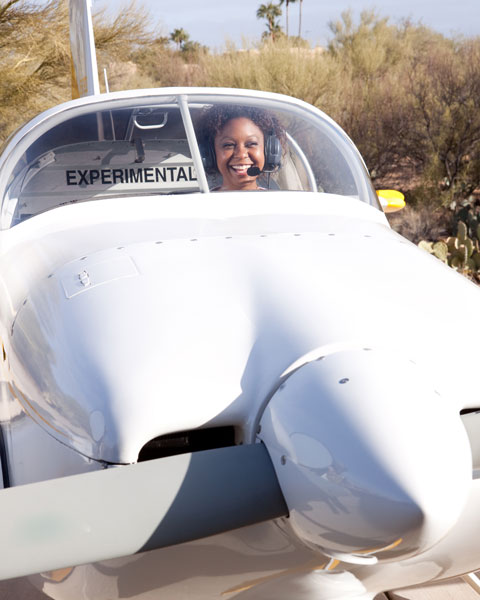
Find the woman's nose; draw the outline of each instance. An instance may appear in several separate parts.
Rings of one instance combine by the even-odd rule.
[[[246,146],[240,144],[235,147],[235,156],[244,156],[248,155],[248,150]]]

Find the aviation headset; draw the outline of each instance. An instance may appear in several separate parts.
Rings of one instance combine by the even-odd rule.
[[[265,163],[262,172],[271,173],[278,169],[281,165],[281,161],[282,149],[281,144],[277,136],[272,131],[265,139],[264,147]],[[217,169],[217,166],[215,150],[212,141],[203,144],[199,144],[200,151],[204,167],[207,172]]]

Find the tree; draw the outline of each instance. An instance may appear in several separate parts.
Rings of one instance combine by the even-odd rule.
[[[16,128],[27,119],[57,103],[67,100],[71,97],[71,74],[68,5],[64,0],[46,0],[41,4],[32,0],[9,0],[0,4],[0,143]],[[100,68],[110,59],[117,61],[127,60],[135,48],[142,44],[147,44],[152,36],[147,31],[148,20],[143,12],[132,2],[112,21],[106,18],[103,11],[93,16],[98,63]]]
[[[329,44],[328,55],[332,60],[341,82],[336,95],[331,93],[327,112],[343,126],[358,146],[374,178],[383,180],[382,186],[399,185],[385,182],[401,180],[412,191],[409,199],[452,206],[469,198],[480,185],[480,39],[449,39],[423,26],[405,22],[401,27],[390,25],[387,18],[380,18],[372,11],[361,12],[360,22],[355,24],[350,12],[342,13],[342,20],[329,24],[334,37]]]
[[[0,7],[0,76],[2,83],[0,87],[0,140],[5,137],[22,122],[53,103],[68,99],[68,93],[70,89],[69,74],[69,58],[68,17],[66,5],[57,0],[51,0],[40,7],[28,2],[17,0],[11,0]],[[59,86],[64,86],[66,94],[60,93]]]
[[[405,141],[405,151],[416,157],[425,175],[440,192],[444,203],[452,205],[471,196],[480,185],[480,37],[472,40],[462,40],[456,41],[440,39],[423,51],[419,50],[411,57],[406,76],[411,126]]]
[[[177,50],[180,51],[184,43],[188,41],[190,37],[188,33],[182,28],[176,28],[170,35],[170,40],[177,44]]]
[[[149,45],[154,42],[156,38],[155,33],[149,32],[146,25],[150,20],[147,10],[136,4],[136,0],[131,0],[129,4],[122,9],[112,21],[104,9],[97,12],[93,15],[95,46],[97,57],[97,62],[101,64],[112,60],[117,62],[129,60],[131,53],[143,46]]]
[[[263,19],[264,17],[267,21],[267,29],[266,36],[269,36],[272,41],[274,41],[276,36],[281,32],[281,27],[276,19],[282,15],[282,10],[280,6],[271,2],[267,4],[262,4],[257,11],[256,15],[258,19]]]
[[[301,36],[301,32],[302,10],[302,2],[303,0],[280,0],[280,5],[281,7],[284,3],[286,7],[286,32],[287,38],[289,35],[289,4],[291,4],[295,3],[299,1],[299,28],[298,37],[300,40]]]
[[[182,56],[187,62],[196,63],[201,55],[209,54],[208,53],[209,50],[207,46],[201,44],[200,42],[191,40],[187,40],[182,46],[181,51]]]
[[[286,10],[286,32],[287,38],[289,35],[289,3],[293,3],[297,0],[280,0],[280,6],[282,6],[285,2]]]
[[[302,4],[303,0],[299,0],[299,24],[298,37],[301,38],[301,34],[302,18]]]

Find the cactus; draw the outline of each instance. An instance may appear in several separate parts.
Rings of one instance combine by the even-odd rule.
[[[467,270],[471,272],[475,272],[477,269],[475,261],[471,258],[468,258],[465,265]]]
[[[477,200],[475,203],[471,198],[470,201],[459,209],[454,216],[454,223],[457,225],[462,222],[467,228],[467,235],[476,241],[480,241],[480,205]]]
[[[451,236],[447,238],[446,242],[449,252],[453,252],[457,249],[459,244],[458,239],[459,238]]]
[[[459,259],[455,261],[455,265],[458,265],[458,269],[462,269],[466,268],[467,262],[469,257],[468,253],[468,249],[466,245],[465,244],[461,244],[456,252],[454,253],[453,258],[457,259]],[[452,263],[453,265],[453,260]]]
[[[433,252],[433,242],[429,242],[425,240],[421,240],[418,244],[419,247],[428,252],[431,253]]]
[[[453,268],[456,270],[460,270],[462,267],[462,261],[461,257],[457,255],[454,255],[449,258],[448,264]]]
[[[443,241],[439,241],[432,245],[432,253],[438,258],[444,262],[447,262],[448,254],[449,249],[447,244]]]
[[[460,221],[458,222],[457,231],[457,238],[461,241],[459,242],[464,243],[467,238],[468,234],[467,226],[464,221]]]
[[[467,237],[464,243],[466,247],[467,251],[467,258],[470,258],[472,255],[475,249],[474,243],[473,240]]]
[[[417,245],[435,256],[456,270],[479,281],[480,281],[480,222],[470,209],[467,213],[465,209],[465,218],[468,219],[468,225],[464,220],[459,220],[457,224],[457,235],[448,237],[444,240],[439,240],[435,242],[423,240]]]

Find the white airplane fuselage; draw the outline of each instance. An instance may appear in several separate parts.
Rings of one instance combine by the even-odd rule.
[[[1,416],[8,457],[9,484],[13,486],[136,462],[141,449],[149,440],[174,432],[233,425],[236,445],[263,442],[268,449],[291,516],[137,556],[34,576],[35,583],[54,598],[157,598],[159,591],[172,599],[226,597],[338,597],[339,591],[368,599],[380,591],[450,577],[479,568],[480,484],[476,476],[478,466],[460,412],[479,407],[476,379],[476,334],[471,321],[480,296],[477,287],[391,230],[384,213],[355,199],[327,194],[270,192],[119,198],[58,207],[0,233],[2,376]]]

